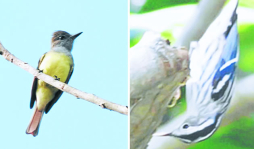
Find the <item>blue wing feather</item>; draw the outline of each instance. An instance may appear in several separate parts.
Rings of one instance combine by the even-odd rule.
[[[236,25],[237,18],[237,14],[236,12],[238,0],[232,0],[228,5],[221,13],[217,18],[209,27],[200,40],[196,42],[194,47],[191,46],[190,55],[190,74],[191,78],[186,85],[187,101],[190,108],[193,106],[201,106],[205,104],[210,101],[205,99],[210,98],[214,101],[219,100],[223,101],[226,100],[231,100],[225,98],[231,97],[232,92],[233,91],[229,90],[233,88],[235,73],[236,66],[238,59],[238,39],[237,24]]]

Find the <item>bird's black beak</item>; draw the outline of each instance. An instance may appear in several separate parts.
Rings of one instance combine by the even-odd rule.
[[[83,33],[84,32],[80,32],[80,33],[75,34],[70,37],[72,40],[73,40],[79,36],[79,35]]]
[[[172,133],[157,133],[152,135],[157,137],[160,136],[158,137],[163,136],[171,136]]]

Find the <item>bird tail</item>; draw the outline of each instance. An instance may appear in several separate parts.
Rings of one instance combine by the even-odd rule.
[[[26,134],[32,134],[34,137],[37,136],[39,130],[39,126],[43,115],[44,114],[44,110],[40,111],[39,111],[36,107],[32,118],[28,127],[26,131]]]

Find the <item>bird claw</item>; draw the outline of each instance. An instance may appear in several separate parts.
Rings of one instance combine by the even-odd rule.
[[[168,104],[168,108],[171,108],[175,106],[178,100],[179,98],[180,100],[181,95],[181,91],[179,87],[176,91],[174,96],[172,100],[171,99],[169,106]]]
[[[166,41],[167,45],[170,45],[171,43],[168,38]]]
[[[54,75],[55,79],[56,80],[60,81],[60,77],[59,79],[56,75]]]

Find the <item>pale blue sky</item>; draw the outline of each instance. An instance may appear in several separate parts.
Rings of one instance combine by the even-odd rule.
[[[74,72],[70,80],[69,85],[86,92],[94,94],[100,97],[122,105],[128,105],[128,101],[127,97],[128,91],[127,58],[128,38],[128,24],[127,20],[128,14],[128,1],[122,0],[101,0],[97,1],[87,0],[64,0],[38,1],[27,0],[19,1],[9,0],[0,2],[1,9],[0,10],[1,17],[0,32],[0,40],[5,47],[7,49],[17,57],[35,67],[41,55],[50,50],[50,40],[54,31],[63,30],[73,34],[84,32],[75,40],[72,52],[75,64]],[[61,149],[85,149],[126,149],[128,142],[128,117],[112,111],[102,109],[98,106],[80,99],[77,99],[71,95],[64,93],[58,101],[49,112],[43,117],[38,136],[27,135],[25,131],[29,123],[34,110],[29,108],[31,87],[32,85],[33,76],[27,72],[0,57],[0,116],[1,120],[0,125],[0,149],[16,148],[23,149]]]

